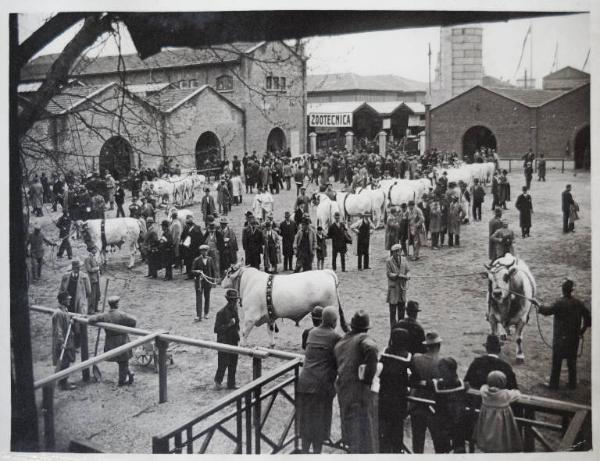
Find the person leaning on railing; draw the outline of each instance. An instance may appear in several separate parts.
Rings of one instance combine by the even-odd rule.
[[[136,327],[136,319],[123,311],[118,310],[120,298],[119,296],[112,296],[107,299],[109,306],[109,312],[96,315],[89,317],[88,324],[94,324],[99,322],[112,323],[129,327]],[[129,350],[117,356],[107,359],[107,361],[118,362],[119,375],[118,386],[129,385],[133,384],[134,380],[134,373],[129,370],[129,360],[132,356],[132,351]],[[105,340],[104,353],[117,348],[130,342],[128,334],[105,328]]]

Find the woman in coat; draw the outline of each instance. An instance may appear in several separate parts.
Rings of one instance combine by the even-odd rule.
[[[528,193],[528,189],[527,186],[523,186],[522,190],[523,192],[516,200],[515,206],[519,212],[519,219],[520,225],[522,232],[522,237],[525,238],[530,236],[531,220],[531,216],[533,213],[532,201],[531,197]]]
[[[460,246],[460,229],[461,223],[465,216],[464,212],[459,204],[458,197],[453,197],[452,201],[448,210],[448,222],[449,246]]]
[[[321,453],[322,443],[329,438],[332,418],[332,407],[335,390],[334,384],[337,374],[337,365],[333,349],[341,337],[335,330],[337,322],[337,309],[331,305],[323,309],[321,325],[310,330],[306,343],[306,353],[303,366],[298,380],[297,391],[297,420],[299,428],[299,434],[302,441],[302,453],[308,453],[312,444],[313,453]]]

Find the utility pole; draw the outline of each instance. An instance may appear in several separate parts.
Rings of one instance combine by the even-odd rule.
[[[533,31],[530,22],[530,38],[529,36],[530,42],[530,77],[532,81],[531,87],[534,88],[535,86],[533,70]]]
[[[432,88],[431,87],[431,45],[429,42],[428,47],[428,74],[429,94],[429,98],[431,99]]]

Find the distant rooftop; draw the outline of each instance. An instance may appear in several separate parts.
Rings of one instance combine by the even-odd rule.
[[[561,90],[549,90],[535,89],[513,88],[505,88],[483,87],[489,90],[529,107],[536,107],[541,106],[554,99],[569,91]]]
[[[427,84],[425,83],[390,74],[386,75],[365,76],[352,73],[341,73],[337,74],[307,75],[307,92],[314,92],[340,91],[359,90],[384,91],[409,92],[419,91],[422,92],[427,92]]]
[[[187,48],[178,48],[166,49],[144,60],[140,59],[137,54],[121,55],[122,60],[117,56],[104,56],[93,58],[82,57],[74,66],[71,71],[71,75],[85,75],[115,73],[119,71],[138,71],[142,70],[196,65],[213,64],[238,61],[241,55],[252,51],[265,42],[237,42],[230,44],[218,45],[208,48],[197,49]],[[43,80],[52,65],[59,55],[54,53],[37,57],[24,66],[21,72],[21,81]]]

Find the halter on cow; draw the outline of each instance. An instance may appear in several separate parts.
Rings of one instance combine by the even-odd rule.
[[[490,286],[488,293],[489,309],[488,313],[492,334],[497,335],[499,323],[507,333],[511,325],[515,325],[516,340],[517,346],[516,355],[517,363],[524,363],[524,355],[522,347],[522,332],[529,318],[529,313],[536,291],[536,283],[527,265],[521,260],[508,253],[503,257],[486,266]]]
[[[339,282],[334,272],[330,270],[310,271],[294,274],[273,276],[248,266],[242,266],[238,264],[227,270],[221,283],[222,288],[234,288],[238,290],[242,306],[242,333],[241,346],[245,345],[250,332],[254,326],[259,326],[267,322],[271,348],[275,345],[275,321],[279,318],[286,318],[298,321],[311,312],[315,306],[325,306],[338,304],[341,328],[346,332],[347,326],[337,290]]]

